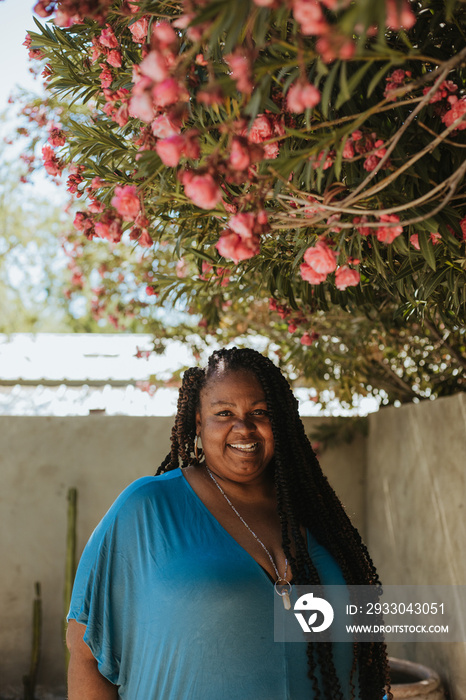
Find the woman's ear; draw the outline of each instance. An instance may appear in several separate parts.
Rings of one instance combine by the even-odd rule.
[[[200,434],[201,424],[201,416],[199,408],[196,412],[196,434],[198,435]]]

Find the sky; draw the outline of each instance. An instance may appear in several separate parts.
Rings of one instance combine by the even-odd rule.
[[[1,0],[0,5],[0,62],[2,78],[0,82],[0,105],[5,105],[9,95],[16,84],[32,90],[37,89],[37,85],[28,70],[28,53],[23,44],[28,29],[33,29],[34,25],[32,9],[35,0]]]

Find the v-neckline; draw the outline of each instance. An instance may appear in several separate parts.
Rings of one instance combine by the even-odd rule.
[[[219,521],[199,496],[194,489],[183,473],[183,469],[179,466],[180,475],[188,489],[203,510],[207,513],[210,518],[221,531],[242,551],[247,558],[253,561],[260,570],[263,576],[265,576],[269,582],[273,585],[275,584],[270,574],[228,531]],[[306,548],[309,553],[309,540],[307,528],[306,529]]]

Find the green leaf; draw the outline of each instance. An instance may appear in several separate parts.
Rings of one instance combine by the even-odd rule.
[[[393,67],[392,63],[385,63],[377,72],[372,79],[369,84],[367,91],[367,97],[370,97],[377,86],[381,80],[389,70]]]
[[[335,104],[335,109],[337,110],[350,98],[365,75],[372,66],[370,62],[365,63],[353,74],[348,81],[346,77],[346,64],[344,61],[343,65],[345,68],[344,74],[345,90],[341,89],[340,95],[338,97]],[[342,76],[340,76],[340,77],[342,81]]]
[[[333,87],[336,79],[340,64],[340,61],[336,61],[333,66],[325,82],[324,87],[322,91],[321,106],[323,115],[326,119],[328,117],[331,100],[330,100]]]
[[[419,243],[421,252],[423,256],[432,270],[436,271],[436,263],[434,249],[429,237],[426,232],[419,232]]]
[[[438,271],[434,274],[426,278],[426,280],[423,285],[424,295],[424,299],[428,299],[435,290],[440,284],[444,278],[447,274],[448,270],[444,268]]]

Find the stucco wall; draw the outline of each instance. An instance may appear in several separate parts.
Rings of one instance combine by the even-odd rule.
[[[95,416],[83,417],[11,417],[0,417],[0,531],[1,535],[0,612],[0,693],[12,685],[19,686],[23,674],[28,672],[31,642],[31,612],[35,581],[41,581],[44,619],[39,681],[50,688],[59,687],[64,683],[64,657],[62,643],[63,592],[66,528],[67,492],[70,487],[78,488],[78,549],[80,553],[92,530],[115,498],[127,484],[140,476],[152,474],[168,451],[172,418],[146,418]],[[359,437],[352,444],[327,451],[321,459],[324,470],[354,522],[364,536],[365,441]],[[304,419],[306,431],[318,420]]]
[[[456,396],[399,408],[388,408],[370,416],[366,502],[366,515],[369,547],[383,582],[387,584],[429,584],[466,585],[466,523],[465,512],[466,490],[466,393]],[[431,666],[439,671],[450,689],[452,700],[466,700],[466,643],[409,643],[389,646],[390,654]],[[463,620],[466,614],[463,599],[461,613]]]

